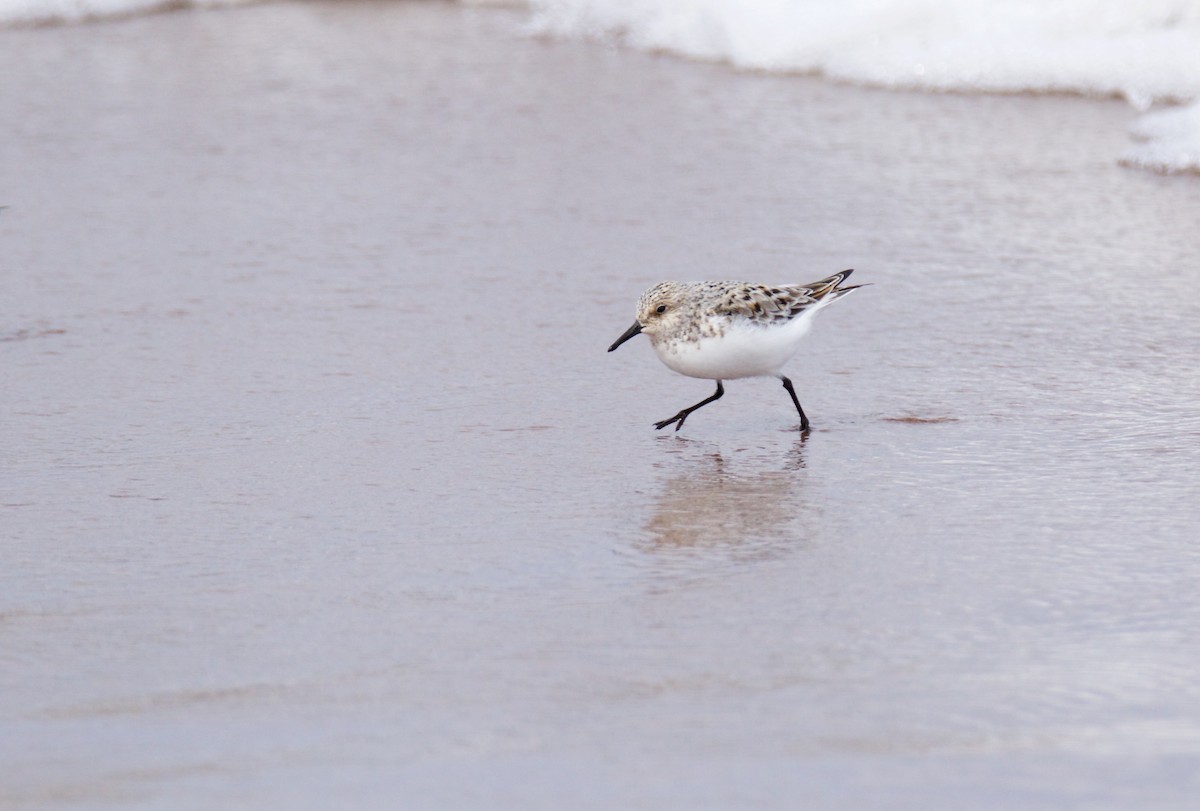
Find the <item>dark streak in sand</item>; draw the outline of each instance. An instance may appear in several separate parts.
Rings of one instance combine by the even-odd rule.
[[[43,329],[39,330],[27,329],[22,329],[4,335],[0,335],[0,342],[14,342],[18,341],[64,334],[66,333],[66,329]]]
[[[924,417],[912,415],[907,416],[893,417],[884,417],[883,420],[887,422],[910,424],[935,424],[957,422],[960,418],[947,416],[937,417]]]

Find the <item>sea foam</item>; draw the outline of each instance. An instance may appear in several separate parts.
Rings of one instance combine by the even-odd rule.
[[[1185,106],[1175,107],[1147,113],[1134,122],[1129,130],[1136,143],[1122,155],[1121,163],[1162,172],[1188,171],[1200,173],[1200,101]]]
[[[1130,133],[1136,141],[1121,158],[1123,163],[1164,172],[1200,171],[1200,3],[1193,0],[1058,0],[786,0],[530,0],[533,30],[546,34],[615,40],[632,47],[730,63],[739,68],[772,72],[817,74],[848,81],[884,87],[984,92],[1069,92],[1126,98],[1136,109],[1195,100],[1193,104],[1150,112],[1134,122]],[[252,0],[0,0],[0,26],[73,22],[102,17],[131,15],[170,7],[234,5]],[[495,0],[466,0],[473,5],[501,4]]]
[[[107,17],[129,16],[167,8],[175,8],[189,6],[218,6],[239,4],[250,0],[0,0],[0,26],[41,25],[57,23],[70,23]]]
[[[750,70],[817,74],[874,86],[984,92],[1064,92],[1123,97],[1141,111],[1157,103],[1173,103],[1200,97],[1200,3],[1183,0],[1145,0],[1133,4],[1110,0],[882,0],[764,0],[750,5],[739,0],[533,0],[533,28],[540,33],[614,40],[636,48],[724,62]],[[1133,134],[1139,141],[1122,161],[1162,171],[1200,171],[1200,107],[1193,106],[1151,113],[1134,123]]]

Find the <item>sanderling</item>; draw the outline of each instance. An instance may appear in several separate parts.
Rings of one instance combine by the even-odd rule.
[[[779,377],[799,413],[802,431],[808,431],[810,425],[797,397],[791,380],[780,372],[784,364],[794,356],[817,311],[862,285],[839,287],[854,271],[846,270],[810,284],[772,286],[733,281],[663,282],[647,290],[639,300],[636,322],[609,347],[609,353],[639,333],[646,333],[661,361],[672,370],[690,377],[717,380],[715,394],[654,425],[659,430],[675,422],[677,432],[692,412],[724,395],[723,380],[762,376]]]

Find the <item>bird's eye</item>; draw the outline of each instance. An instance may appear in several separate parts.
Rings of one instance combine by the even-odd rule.
[[[663,304],[664,305],[660,305],[656,308],[656,312],[660,314],[665,312],[667,309],[667,305]]]

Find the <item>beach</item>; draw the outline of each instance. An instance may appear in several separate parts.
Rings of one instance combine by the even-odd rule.
[[[0,807],[18,809],[401,808],[1185,809],[1200,791],[1200,556],[1200,330],[1200,181],[1120,167],[1131,108],[1120,101],[1063,96],[893,92],[796,75],[770,75],[593,42],[530,35],[520,10],[347,0],[180,11],[72,26],[0,30],[0,248],[3,447],[0,492]],[[670,374],[641,337],[605,353],[632,320],[638,295],[663,278],[808,282],[849,267],[867,287],[824,311],[788,372],[814,428],[804,436],[778,380],[734,381],[676,435],[651,426],[711,393],[711,383]]]

